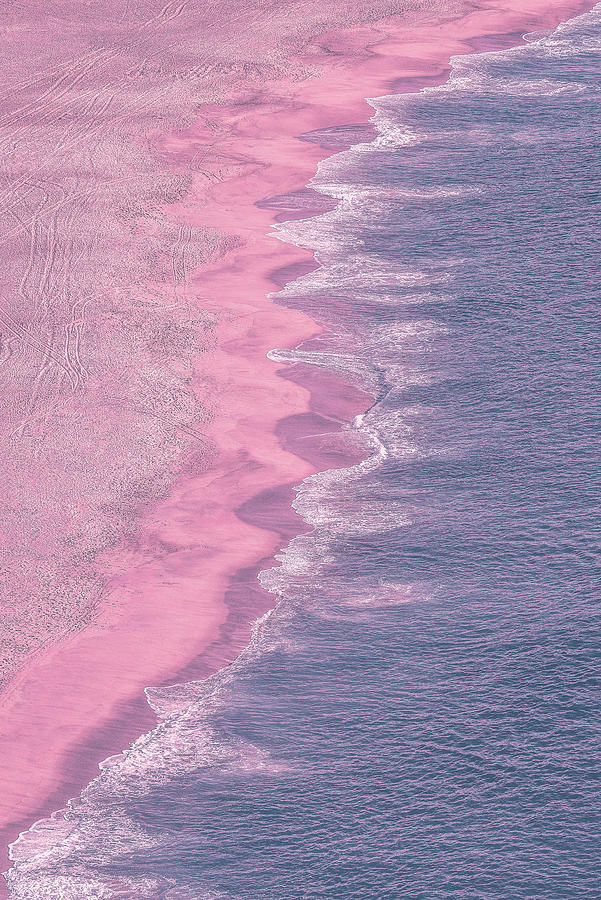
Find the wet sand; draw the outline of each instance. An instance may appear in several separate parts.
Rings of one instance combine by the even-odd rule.
[[[284,370],[265,355],[273,348],[290,348],[320,332],[319,325],[299,313],[273,305],[266,295],[313,262],[308,253],[280,242],[268,231],[271,223],[305,213],[285,198],[305,189],[320,159],[332,153],[332,144],[298,139],[302,134],[368,120],[373,111],[364,98],[433,83],[446,77],[452,54],[512,45],[523,32],[551,27],[586,7],[581,4],[528,2],[486,3],[458,18],[408,27],[397,18],[346,31],[333,31],[319,37],[319,53],[302,61],[320,67],[322,77],[269,83],[257,102],[204,107],[195,126],[164,138],[160,148],[168,165],[176,172],[204,147],[212,147],[213,163],[221,158],[226,173],[221,180],[198,174],[185,200],[165,209],[172,222],[213,228],[235,237],[238,244],[214,264],[197,269],[189,289],[215,322],[215,345],[194,358],[192,380],[200,393],[212,384],[213,403],[201,437],[211,446],[210,462],[202,452],[174,484],[167,498],[147,508],[136,537],[118,551],[105,551],[98,561],[110,588],[95,621],[34,657],[3,697],[0,742],[0,824],[5,845],[36,820],[60,807],[96,774],[99,760],[118,751],[155,723],[144,697],[144,687],[203,677],[231,660],[248,641],[251,621],[274,603],[258,586],[255,574],[268,565],[282,543],[304,526],[290,509],[293,485],[312,472],[348,461],[343,448],[325,436],[368,406],[370,398],[332,376],[297,365]]]

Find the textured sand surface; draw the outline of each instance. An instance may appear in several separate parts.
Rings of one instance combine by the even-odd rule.
[[[197,216],[193,223],[169,214],[168,207],[187,195],[195,181],[224,181],[248,165],[238,147],[232,155],[223,152],[224,119],[217,128],[206,116],[208,133],[181,166],[175,164],[155,138],[193,120],[202,104],[260,104],[269,81],[286,75],[298,80],[319,71],[320,49],[313,48],[314,64],[291,62],[291,50],[301,50],[316,30],[339,22],[342,13],[363,17],[364,4],[251,3],[237,4],[68,2],[46,5],[27,2],[5,4],[1,20],[0,169],[0,370],[2,401],[0,436],[3,452],[1,582],[3,609],[0,678],[6,682],[30,652],[89,621],[103,593],[103,575],[95,563],[98,550],[119,544],[134,528],[140,507],[165,493],[186,454],[210,460],[210,449],[202,439],[213,400],[211,383],[190,385],[196,353],[211,346],[214,317],[198,300],[203,285],[189,287],[192,272],[219,259],[240,240],[235,232],[222,233]],[[395,3],[370,4],[370,15],[388,12]]]

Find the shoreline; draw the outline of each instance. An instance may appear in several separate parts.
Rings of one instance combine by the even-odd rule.
[[[231,159],[244,159],[240,172],[172,211],[180,222],[196,212],[203,225],[242,235],[247,242],[214,266],[198,272],[194,280],[202,306],[218,315],[217,350],[198,361],[197,378],[212,378],[226,398],[208,430],[220,451],[216,463],[209,470],[179,478],[168,498],[148,511],[139,545],[110,556],[111,599],[97,623],[45,652],[25,670],[2,708],[8,739],[0,740],[4,761],[0,809],[3,844],[63,805],[98,773],[98,763],[156,725],[156,716],[146,702],[143,688],[202,678],[234,659],[249,639],[251,622],[273,605],[273,598],[256,583],[256,572],[269,565],[278,549],[305,526],[290,508],[292,485],[331,461],[322,447],[303,454],[306,434],[322,432],[324,423],[340,426],[362,410],[366,402],[350,385],[340,397],[341,383],[330,373],[304,373],[299,363],[293,371],[267,359],[266,352],[276,346],[290,348],[324,330],[302,314],[277,306],[265,296],[304,267],[314,265],[311,254],[265,235],[272,223],[292,216],[260,201],[304,189],[320,160],[333,154],[332,148],[299,140],[299,134],[368,120],[374,114],[364,97],[401,92],[398,85],[429,86],[433,79],[447,80],[450,55],[488,49],[500,49],[499,36],[507,36],[509,48],[520,31],[550,28],[593,5],[563,3],[548,11],[538,2],[521,9],[485,3],[444,24],[403,26],[389,19],[390,35],[365,27],[326,34],[322,43],[340,54],[320,77],[286,86],[291,93],[255,109],[231,107],[203,111],[203,116],[229,117]],[[165,147],[174,160],[184,158],[191,144],[207,138],[200,124],[166,140]],[[20,735],[30,727],[25,749],[11,734]],[[360,56],[354,38],[365,41]],[[27,784],[25,772],[37,776]],[[21,786],[11,796],[10,784]]]

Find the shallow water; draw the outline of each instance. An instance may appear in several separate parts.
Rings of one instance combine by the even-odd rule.
[[[277,298],[332,326],[328,343],[278,355],[303,365],[332,365],[377,394],[375,405],[354,424],[369,439],[373,454],[360,466],[315,476],[302,485],[295,506],[316,529],[295,539],[262,582],[279,595],[278,607],[258,624],[252,644],[238,661],[202,684],[148,693],[157,709],[178,706],[179,711],[104,771],[67,813],[69,836],[62,816],[37,839],[42,854],[17,844],[11,897],[288,898],[292,897],[593,898],[599,897],[599,650],[601,634],[599,529],[601,386],[599,267],[601,212],[601,7],[522,48],[456,59],[450,84],[414,95],[374,100],[379,137],[324,162],[312,186],[341,203],[318,218],[280,226],[282,237],[315,249],[323,268],[290,284]]]

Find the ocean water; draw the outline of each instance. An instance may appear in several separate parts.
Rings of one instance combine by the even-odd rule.
[[[123,756],[107,761],[101,774],[70,807],[16,843],[9,881],[13,898],[168,898],[172,900],[327,898],[600,898],[600,666],[601,320],[601,7],[513,50],[455,58],[450,83],[417,94],[373,99],[378,136],[323,163],[311,187],[341,202],[325,215],[279,226],[280,237],[314,249],[322,268],[285,287],[275,301],[306,311],[331,329],[322,344],[272,355],[285,361],[336,368],[374,392],[375,403],[348,431],[361,431],[370,447],[364,464],[311,477],[301,486],[295,505],[315,529],[295,539],[262,582],[276,594],[276,608],[257,624],[252,644],[235,663],[203,683],[149,692],[149,700],[169,718]]]

